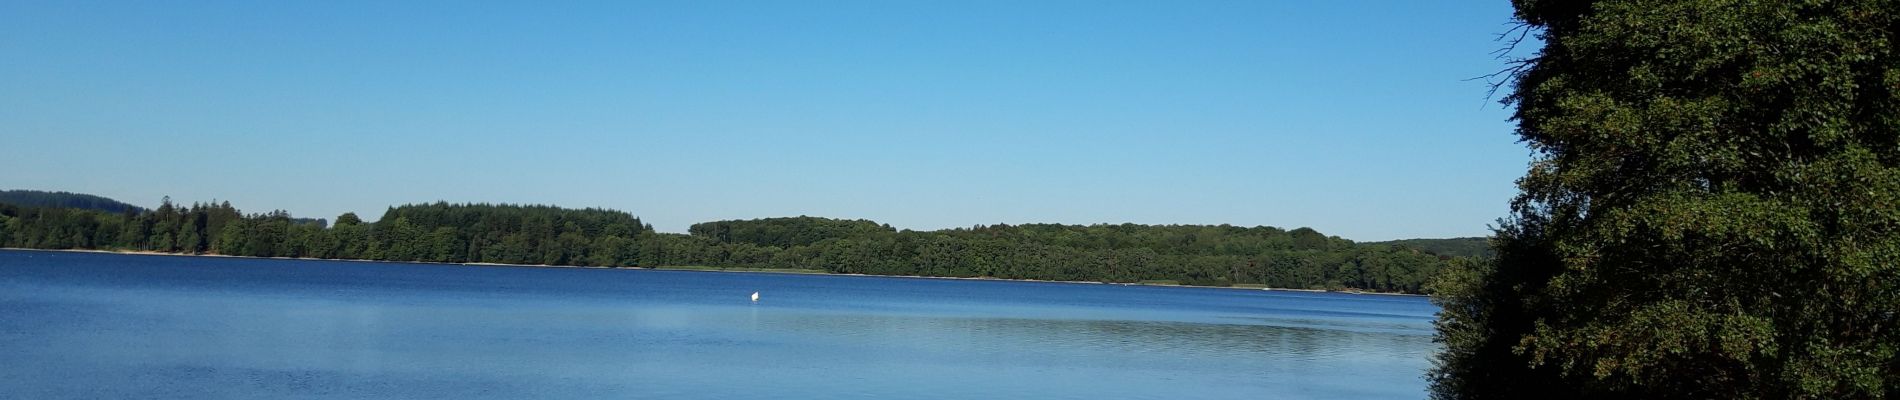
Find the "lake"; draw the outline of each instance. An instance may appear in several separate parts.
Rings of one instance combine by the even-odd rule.
[[[1431,340],[1434,306],[1421,297],[1198,288],[754,273],[511,267],[106,254],[0,250],[0,397],[42,399],[142,398],[401,398],[900,399],[1424,399],[1424,373],[1437,346]]]

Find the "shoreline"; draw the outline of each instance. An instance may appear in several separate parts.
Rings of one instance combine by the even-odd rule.
[[[609,270],[636,270],[782,274],[869,277],[957,280],[1078,284],[1132,286],[1196,288],[1278,292],[1330,293],[1356,295],[1430,297],[1424,294],[1392,293],[1347,290],[1341,291],[1318,289],[1304,289],[1261,287],[1209,286],[1177,284],[1131,283],[1114,283],[1090,281],[1070,281],[981,277],[957,277],[906,275],[889,275],[850,273],[835,273],[818,270],[792,269],[730,268],[679,266],[633,267],[584,266],[535,264],[517,264],[482,262],[459,263],[445,262],[315,258],[241,256],[217,254],[196,254],[135,250],[67,249],[41,249],[0,247],[0,250],[157,256],[291,260],[413,264],[451,266],[588,269]]]

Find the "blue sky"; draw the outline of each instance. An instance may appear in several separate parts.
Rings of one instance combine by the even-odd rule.
[[[251,212],[286,209],[296,215],[331,218],[349,210],[374,220],[388,205],[430,201],[535,203],[628,210],[667,232],[708,220],[804,215],[872,219],[910,230],[1029,222],[1306,226],[1354,240],[1483,235],[1507,205],[1530,154],[1513,136],[1507,109],[1486,98],[1486,83],[1466,80],[1502,67],[1490,54],[1511,16],[1508,2],[1031,1],[323,2],[11,2],[0,5],[0,187],[85,192],[152,206],[164,195],[182,201],[220,199]]]

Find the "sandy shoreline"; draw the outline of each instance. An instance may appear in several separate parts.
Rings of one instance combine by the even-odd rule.
[[[201,257],[357,262],[492,267],[587,269],[610,270],[650,270],[704,272],[787,274],[899,278],[1050,283],[1132,286],[1195,288],[1263,291],[1276,291],[1365,295],[1426,297],[1427,295],[1417,294],[1280,288],[1203,286],[1176,284],[1127,283],[1109,283],[1089,281],[1067,281],[981,277],[954,277],[903,275],[884,275],[849,273],[833,273],[817,270],[737,268],[733,269],[670,267],[612,267],[528,264],[516,264],[481,262],[461,263],[414,261],[394,261],[382,260],[239,256],[215,254],[192,254],[149,251],[81,249],[36,249],[0,247],[0,250],[79,253],[95,253],[152,256]]]

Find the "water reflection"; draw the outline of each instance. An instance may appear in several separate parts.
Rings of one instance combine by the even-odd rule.
[[[272,260],[222,260],[198,265],[183,257],[79,257],[80,262],[54,265],[24,264],[0,252],[0,352],[10,357],[0,368],[10,398],[78,398],[848,398],[971,399],[1422,398],[1422,373],[1430,350],[1428,307],[1421,301],[1220,291],[1115,288],[1102,285],[1054,285],[733,274],[604,274],[593,271],[515,269],[477,270],[435,287],[427,277],[443,268],[341,263],[296,264],[311,268],[259,268]],[[735,288],[770,288],[771,300],[753,305],[732,294]]]
[[[1347,349],[1352,354],[1375,353],[1398,354],[1431,342],[1428,337],[1287,326],[1134,321],[991,318],[946,318],[870,315],[774,314],[756,327],[760,329],[816,336],[833,336],[840,340],[871,345],[913,345],[921,347],[943,346],[951,351],[974,353],[1024,352],[1068,354],[1110,353],[1115,354],[1156,354],[1192,358],[1253,357],[1291,357],[1292,362],[1343,357]],[[758,310],[750,310],[756,320]]]

